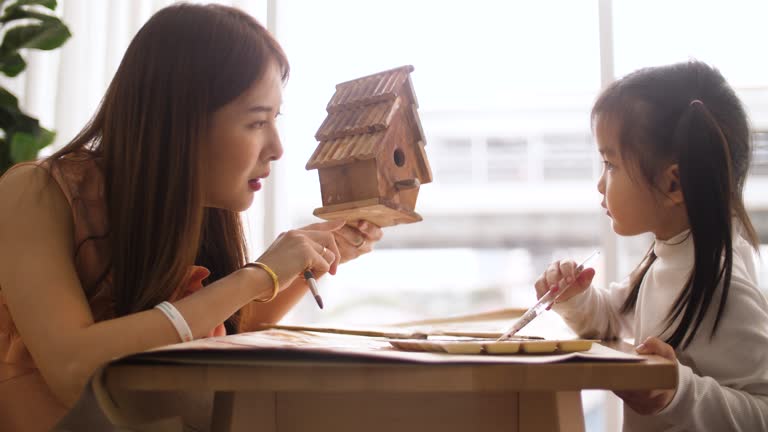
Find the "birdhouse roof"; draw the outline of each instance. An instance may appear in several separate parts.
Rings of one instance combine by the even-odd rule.
[[[335,93],[329,102],[326,109],[330,113],[350,109],[382,101],[395,99],[401,87],[409,78],[410,74],[414,69],[412,65],[407,65],[337,84]],[[415,95],[409,87],[413,97],[415,103]]]
[[[338,84],[335,93],[326,107],[328,115],[314,136],[320,143],[306,166],[307,170],[342,164],[350,161],[375,158],[381,148],[380,144],[394,115],[404,102],[413,105],[406,108],[408,113],[412,113],[421,141],[425,141],[416,109],[418,104],[409,75],[414,70],[413,66],[408,65]]]

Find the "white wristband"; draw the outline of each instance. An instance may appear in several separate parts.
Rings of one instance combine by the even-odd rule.
[[[154,307],[155,309],[159,309],[170,321],[176,330],[182,342],[188,342],[193,340],[193,336],[191,330],[186,321],[179,311],[170,302],[164,301]]]

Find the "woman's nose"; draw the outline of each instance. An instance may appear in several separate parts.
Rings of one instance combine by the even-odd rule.
[[[277,128],[275,128],[274,132],[269,144],[269,150],[268,159],[271,161],[275,161],[281,158],[283,154],[284,150],[282,144]]]

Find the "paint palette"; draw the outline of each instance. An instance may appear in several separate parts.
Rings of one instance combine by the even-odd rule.
[[[497,355],[520,354],[555,354],[586,351],[591,349],[593,341],[584,339],[564,340],[532,340],[528,339],[499,341],[484,339],[464,340],[460,339],[450,340],[390,339],[389,343],[397,349],[406,351],[439,352],[454,354],[490,354]]]

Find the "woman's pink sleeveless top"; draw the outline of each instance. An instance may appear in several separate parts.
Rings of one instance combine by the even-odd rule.
[[[28,163],[50,171],[70,205],[73,215],[75,248],[73,255],[76,270],[86,295],[96,322],[111,317],[113,309],[110,294],[111,277],[108,272],[108,229],[103,176],[96,160],[88,156],[70,156],[57,163],[53,169],[43,163]],[[6,304],[4,294],[0,288],[0,431],[49,431],[68,409],[57,400],[42,377],[15,326]],[[183,297],[203,287],[202,282],[210,273],[205,267],[193,266],[186,281],[171,300]],[[223,324],[216,327],[210,335],[225,335]]]

